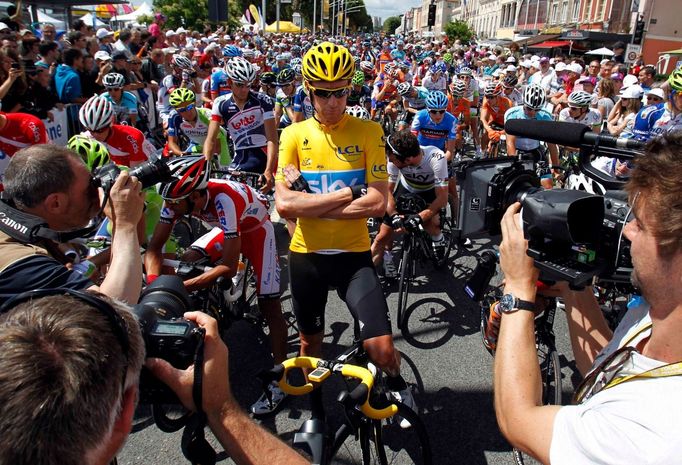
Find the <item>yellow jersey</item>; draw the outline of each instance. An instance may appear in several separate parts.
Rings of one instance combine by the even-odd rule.
[[[318,194],[331,192],[358,184],[368,184],[379,181],[386,182],[387,174],[384,133],[378,123],[360,119],[345,114],[340,122],[332,126],[324,126],[314,118],[290,125],[282,132],[279,148],[276,182],[285,182],[282,169],[290,164],[298,168],[314,193]],[[365,219],[341,219],[299,218],[290,245],[290,251],[305,253],[312,252],[364,252],[371,248]]]

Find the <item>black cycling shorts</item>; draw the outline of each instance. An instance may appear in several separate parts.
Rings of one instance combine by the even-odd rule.
[[[317,334],[323,331],[325,326],[325,311],[329,286],[335,287],[340,298],[345,302],[360,328],[360,338],[364,340],[392,333],[388,307],[371,259],[371,253],[367,252],[346,252],[334,254],[304,253],[290,252],[289,263],[290,285],[294,312],[300,332],[307,335]]]
[[[261,148],[254,148],[243,150],[238,150],[235,154],[229,168],[242,171],[257,173],[264,173],[267,165],[267,150],[265,146]]]

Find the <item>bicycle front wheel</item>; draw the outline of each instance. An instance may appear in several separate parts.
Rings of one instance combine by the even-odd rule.
[[[398,407],[398,415],[382,421],[375,420],[371,423],[373,427],[371,431],[373,447],[363,451],[363,464],[370,464],[378,463],[383,465],[399,463],[407,463],[419,465],[430,465],[432,461],[432,455],[428,436],[425,426],[417,414],[411,409],[399,402],[394,402]],[[410,428],[404,429],[400,427],[398,416],[407,420],[412,424]]]
[[[406,242],[404,246],[402,257],[400,264],[400,274],[398,292],[398,301],[397,324],[399,329],[403,329],[406,324],[406,312],[408,304],[408,299],[412,278],[412,253],[410,243]]]

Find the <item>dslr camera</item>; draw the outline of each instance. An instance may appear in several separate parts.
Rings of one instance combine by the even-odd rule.
[[[142,163],[129,171],[130,176],[135,176],[141,183],[143,188],[151,187],[160,182],[167,182],[171,181],[170,171],[164,159],[160,158],[152,160]],[[120,168],[112,162],[104,165],[93,171],[94,186],[102,188],[107,195],[110,192],[111,188],[121,172]]]
[[[580,148],[580,169],[587,176],[603,184],[608,189],[603,197],[578,190],[542,189],[532,160],[523,160],[513,157],[460,162],[456,172],[460,195],[459,225],[463,236],[468,237],[483,233],[494,236],[500,234],[500,221],[506,210],[513,203],[520,202],[522,206],[520,217],[525,238],[529,241],[528,252],[541,272],[541,279],[549,281],[567,281],[572,288],[580,288],[590,284],[593,278],[620,283],[629,283],[632,267],[629,251],[629,243],[621,233],[628,219],[629,208],[626,194],[622,189],[626,180],[612,177],[590,165],[595,156],[606,156],[621,159],[631,159],[644,148],[642,143],[594,133],[586,126],[576,123],[512,120],[504,127],[509,134]],[[470,291],[469,296],[480,295],[478,291]]]

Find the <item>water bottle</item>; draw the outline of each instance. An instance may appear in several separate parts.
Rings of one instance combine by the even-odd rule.
[[[242,285],[244,277],[246,270],[246,266],[244,262],[240,260],[238,263],[237,272],[232,278],[232,288],[228,290],[224,291],[225,300],[229,302],[233,302],[237,300],[241,297],[242,293]]]
[[[499,333],[500,324],[501,320],[501,316],[498,310],[499,302],[494,302],[490,308],[490,312],[484,333],[484,337],[483,340],[484,344],[489,350],[494,351],[496,348],[496,344]]]
[[[96,269],[96,265],[92,262],[88,260],[85,260],[73,265],[73,270],[78,272],[85,277],[89,278],[94,273]]]
[[[464,289],[465,293],[471,298],[476,301],[480,301],[487,289],[490,282],[496,271],[497,257],[494,251],[487,250],[483,252],[478,260],[478,264],[470,277],[465,284]]]

